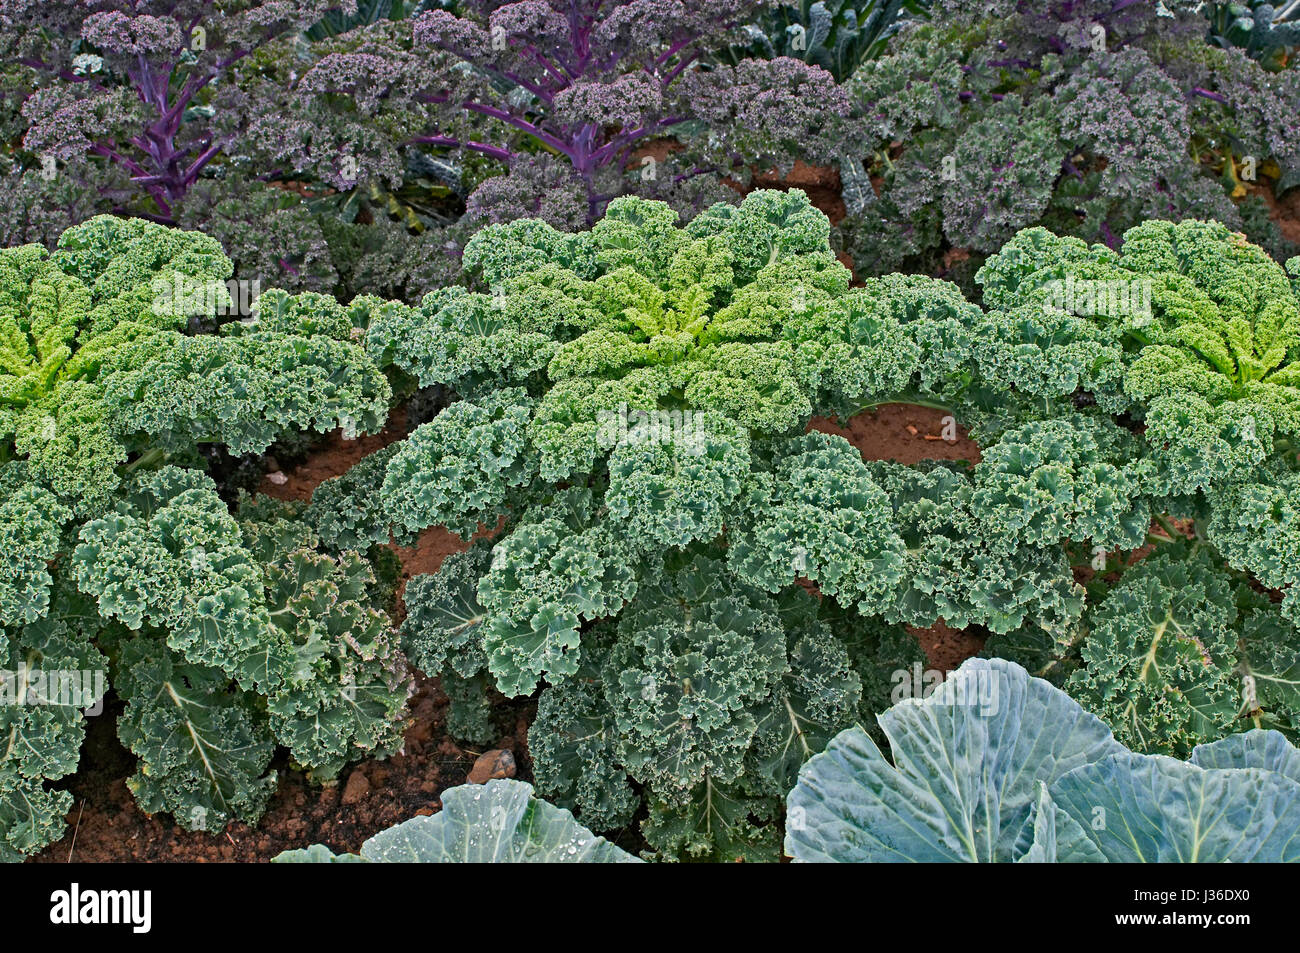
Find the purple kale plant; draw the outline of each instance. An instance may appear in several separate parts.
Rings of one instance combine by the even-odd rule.
[[[719,199],[736,196],[722,181],[727,178],[746,186],[754,167],[788,168],[797,159],[833,153],[837,120],[847,120],[848,101],[825,70],[788,59],[730,67],[713,65],[708,55],[736,41],[742,25],[765,5],[765,0],[727,0],[701,5],[672,0],[523,0],[506,4],[469,0],[458,13],[435,9],[407,21],[377,23],[332,40],[334,48],[301,77],[284,107],[257,120],[253,136],[274,162],[310,172],[340,189],[378,180],[393,186],[403,174],[410,151],[436,149],[487,158],[505,171],[478,182],[465,203],[472,222],[538,217],[562,227],[583,227],[599,219],[608,201],[629,192],[665,199],[687,214]]]
[[[21,145],[45,180],[65,175],[79,178],[98,193],[110,209],[170,224],[177,221],[185,197],[220,155],[237,139],[254,107],[230,80],[237,63],[285,34],[296,34],[320,20],[328,10],[355,10],[355,0],[3,0],[0,4],[0,25],[7,62],[30,73],[32,89],[20,107],[28,126]]]
[[[1300,70],[1268,71],[1239,49],[1222,49],[1207,42],[1205,12],[1194,2],[1137,3],[1132,0],[1061,0],[1031,5],[1008,0],[973,5],[951,0],[935,0],[928,23],[905,26],[886,55],[865,63],[845,86],[865,132],[857,170],[872,173],[878,186],[853,196],[843,234],[860,273],[877,274],[901,269],[947,275],[967,286],[979,263],[1021,229],[1035,225],[1117,247],[1125,230],[1145,219],[1215,218],[1286,257],[1295,252],[1269,237],[1266,215],[1234,203],[1248,196],[1247,180],[1280,194],[1300,180]]]

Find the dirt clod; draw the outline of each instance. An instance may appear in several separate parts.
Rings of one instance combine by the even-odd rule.
[[[344,805],[353,805],[362,801],[371,790],[371,784],[361,768],[351,773],[344,788],[341,800]]]

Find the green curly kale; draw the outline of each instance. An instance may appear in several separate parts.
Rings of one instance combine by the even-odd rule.
[[[1212,466],[1226,454],[1208,449],[1225,438],[1224,423],[1232,423],[1226,453],[1238,447],[1259,462],[1270,448],[1273,435],[1289,437],[1300,433],[1300,363],[1293,361],[1300,338],[1300,306],[1282,269],[1260,249],[1215,223],[1184,222],[1177,225],[1151,222],[1128,231],[1119,265],[1152,283],[1151,297],[1155,320],[1144,331],[1146,340],[1125,378],[1125,388],[1135,399],[1151,402],[1148,417],[1152,427],[1184,402],[1204,422],[1187,433],[1180,432],[1190,421],[1160,431],[1175,447],[1190,446],[1204,462],[1174,486],[1205,485],[1234,471],[1244,460]]]
[[[1083,611],[1083,593],[1074,581],[1066,555],[1059,547],[1041,546],[1021,535],[1029,510],[1010,519],[997,505],[997,496],[961,470],[941,464],[924,470],[887,462],[868,464],[873,477],[889,496],[895,524],[905,546],[904,569],[892,603],[881,614],[890,621],[925,627],[941,620],[956,629],[978,623],[999,634],[1029,623],[1046,630],[1069,626]],[[1032,473],[1024,488],[1033,489]]]
[[[1265,585],[1283,592],[1282,610],[1295,624],[1300,624],[1300,470],[1281,461],[1250,471],[1250,477],[1215,489],[1209,494],[1210,516],[1206,524],[1206,537],[1235,569],[1251,573]]]
[[[107,661],[92,642],[100,621],[75,591],[59,587],[47,603],[49,614],[24,625],[0,631],[0,862],[16,861],[62,835],[65,815],[72,805],[72,794],[46,785],[75,771],[85,733],[85,715],[99,713],[107,686]]]
[[[1138,442],[1126,431],[1104,420],[1081,417],[1035,421],[1005,432],[996,444],[984,450],[974,473],[976,486],[970,502],[981,518],[1021,542],[1040,547],[1069,540],[1107,549],[1136,549],[1144,543],[1152,513],[1144,496],[1151,474],[1138,455]]]
[[[1064,358],[1072,373],[1040,394],[1063,397],[1076,387],[1092,394],[1100,408],[1115,414],[1127,409],[1114,392],[1118,381],[1133,410],[1145,417],[1145,440],[1158,471],[1149,478],[1154,493],[1187,494],[1224,482],[1264,461],[1278,440],[1291,440],[1300,430],[1300,372],[1294,358],[1300,345],[1300,305],[1283,270],[1260,249],[1219,223],[1192,221],[1174,223],[1151,221],[1130,229],[1119,253],[1034,229],[1023,232],[986,263],[979,273],[987,302],[1007,315],[999,321],[1022,338],[1008,337],[1002,349],[1021,350],[1027,358]],[[1060,336],[1047,351],[1033,345],[1038,323],[1059,328]],[[1001,382],[1020,386],[1020,370]],[[1037,374],[1022,375],[1031,390]]]
[[[44,785],[73,771],[84,730],[80,712],[100,704],[107,663],[125,709],[117,724],[120,739],[140,761],[129,785],[146,812],[169,811],[186,827],[217,832],[233,818],[256,821],[275,786],[269,764],[278,743],[317,778],[331,779],[349,759],[398,749],[411,683],[398,642],[380,606],[393,601],[371,571],[372,560],[358,553],[388,518],[303,519],[300,506],[252,504],[233,516],[213,479],[197,468],[216,458],[203,445],[218,444],[236,454],[260,452],[277,439],[343,428],[345,438],[383,424],[391,391],[383,372],[356,342],[372,301],[345,308],[324,295],[266,292],[248,320],[221,324],[216,334],[195,334],[230,305],[230,262],[210,237],[103,215],[65,232],[53,253],[35,245],[0,251],[0,664],[3,686],[24,695],[0,713],[7,740],[0,751],[0,856],[33,852],[60,835],[67,796]],[[100,671],[93,698],[40,700],[45,688],[23,673],[40,663],[49,674]],[[331,530],[330,551],[311,527],[314,521]]]
[[[684,546],[696,540],[706,541],[717,537],[724,530],[724,521],[733,510],[751,467],[750,440],[747,430],[712,410],[692,420],[686,415],[670,416],[667,432],[655,440],[645,433],[643,425],[634,423],[625,438],[609,436],[620,441],[609,456],[609,483],[604,501],[615,531],[643,545]]]
[[[415,378],[421,386],[446,383],[467,396],[541,371],[548,363],[556,345],[546,331],[529,326],[527,314],[505,314],[508,298],[472,294],[457,285],[429,292],[416,309],[398,302],[388,302],[373,314],[366,335],[366,348],[383,364],[393,366]]]
[[[497,535],[407,586],[404,645],[419,668],[443,678],[454,731],[475,741],[491,737],[487,683],[512,696],[542,690],[529,744],[540,789],[601,830],[625,826],[644,810],[642,832],[658,857],[776,857],[779,799],[800,765],[841,727],[887,706],[897,670],[921,661],[916,639],[896,623],[1050,627],[1077,621],[1083,603],[1061,544],[1073,533],[1126,540],[1142,517],[1140,494],[1129,485],[1130,443],[1098,426],[1075,433],[1047,423],[1031,436],[1044,456],[1068,447],[1069,462],[1006,458],[989,468],[987,514],[971,503],[977,484],[964,471],[948,471],[954,494],[937,485],[926,516],[911,511],[907,485],[869,464],[842,438],[802,433],[815,410],[847,411],[882,401],[922,397],[964,408],[988,391],[972,353],[982,315],[952,284],[897,275],[854,290],[828,244],[829,225],[801,193],[754,192],[738,206],[716,205],[682,228],[667,205],[620,198],[590,231],[568,236],[536,221],[488,227],[467,245],[464,263],[491,293],[450,289],[428,296],[418,309],[368,304],[367,350],[376,360],[422,383],[448,386],[462,398],[351,482],[323,491],[323,506],[339,509],[328,536],[371,541],[441,523],[464,536],[496,523]],[[1008,511],[1055,481],[1064,487],[1021,522]],[[1072,513],[1047,512],[1068,489]],[[1107,508],[1089,523],[1085,511],[1096,501]]]
[[[65,232],[54,254],[34,245],[0,251],[0,455],[27,459],[33,477],[81,513],[105,506],[118,481],[117,468],[138,452],[191,453],[198,442],[220,442],[239,453],[261,451],[289,428],[376,430],[386,414],[388,383],[351,340],[351,329],[304,314],[317,311],[317,296],[296,312],[271,306],[283,298],[272,292],[252,322],[226,324],[219,336],[191,336],[183,333],[192,316],[205,316],[231,302],[226,284],[233,267],[213,239],[140,221],[100,216]]]
[[[335,558],[306,549],[296,549],[266,571],[269,616],[293,648],[294,669],[282,688],[269,694],[267,702],[271,728],[277,740],[288,748],[295,762],[310,769],[313,777],[324,780],[334,779],[343,765],[360,756],[389,754],[401,748],[406,703],[414,685],[386,615],[369,604],[369,589],[374,580],[368,563],[354,551]]]
[[[27,481],[24,466],[12,464],[0,473],[0,490],[5,498],[0,504],[0,625],[20,625],[34,622],[43,617],[49,609],[50,592],[54,581],[48,567],[61,550],[63,526],[73,517],[70,509],[62,505],[54,494],[45,488]]]
[[[889,602],[903,574],[904,544],[890,519],[890,500],[875,482],[857,450],[841,437],[812,433],[789,440],[781,449],[775,474],[757,474],[728,554],[735,575],[774,593],[803,577],[815,582],[822,592],[869,615]]]
[[[412,685],[396,636],[383,613],[371,604],[376,589],[370,564],[354,550],[330,557],[317,551],[319,542],[308,526],[264,512],[242,522],[228,512],[210,479],[199,473],[170,467],[134,476],[113,514],[84,524],[70,566],[79,587],[97,600],[100,614],[140,633],[122,653],[138,652],[140,665],[122,669],[118,693],[129,702],[126,719],[118,726],[124,742],[148,765],[132,787],[148,810],[170,810],[185,824],[188,812],[203,810],[202,828],[219,831],[230,818],[255,819],[274,785],[264,777],[273,741],[288,748],[293,761],[329,781],[346,762],[368,752],[386,753],[400,748],[405,707]],[[165,749],[153,748],[161,725],[184,726],[191,740]],[[245,741],[229,749],[219,735],[228,728]]]
[[[379,497],[399,539],[410,540],[427,526],[442,525],[467,538],[483,524],[494,525],[505,509],[512,490],[531,481],[536,465],[524,438],[532,403],[522,389],[509,388],[480,398],[477,402],[460,401],[445,409],[433,420],[417,428],[389,459]]]
[[[263,579],[255,557],[245,546],[238,522],[231,516],[210,478],[198,472],[169,467],[134,476],[112,513],[83,525],[69,566],[79,588],[97,600],[100,613],[136,631],[147,625],[166,631],[168,644],[191,662],[221,669],[248,689],[268,690],[281,684],[292,670],[292,656],[283,641],[266,639],[271,624],[261,591]]]
[[[543,691],[539,697],[537,714],[529,733],[530,752],[534,759],[537,785],[576,809],[593,829],[614,831],[629,825],[642,801],[619,757],[620,734],[611,714],[598,667],[589,661],[598,647],[607,651],[613,632],[592,632],[584,637],[591,644],[586,659],[576,676]]]
[[[137,221],[101,216],[65,232],[54,256],[36,244],[0,251],[0,436],[10,453],[29,458],[33,475],[67,498],[102,501],[113,486],[112,468],[126,459],[127,451],[115,441],[108,408],[99,404],[97,383],[103,362],[132,341],[183,326],[188,315],[171,307],[155,307],[157,288],[192,283],[202,287],[229,277],[232,267],[215,241],[193,233],[184,233]]]
[[[770,860],[775,854],[777,800],[805,759],[858,715],[863,689],[851,652],[819,615],[818,601],[796,586],[774,598],[731,576],[719,550],[695,549],[669,555],[661,572],[647,577],[634,602],[618,619],[584,634],[585,659],[573,676],[543,691],[530,739],[539,787],[602,830],[627,826],[640,801],[628,779],[646,788],[649,816],[641,830],[658,857]]]
[[[492,740],[488,691],[491,683],[483,641],[483,622],[486,614],[477,597],[478,583],[492,564],[492,543],[479,539],[467,550],[446,556],[437,573],[417,575],[409,581],[403,596],[407,614],[402,626],[402,646],[415,666],[425,672],[440,672],[441,685],[449,700],[447,719],[448,730],[453,736],[481,744]]]
[[[1175,551],[1149,557],[1128,571],[1088,617],[1088,629],[1080,650],[1085,667],[1071,675],[1065,687],[1081,703],[1107,722],[1120,740],[1136,751],[1186,757],[1197,744],[1216,740],[1237,729],[1265,725],[1293,732],[1292,718],[1300,697],[1287,681],[1300,659],[1300,632],[1283,620],[1269,601],[1247,591],[1236,595],[1233,580],[1217,567],[1204,549],[1181,557]]]
[[[788,347],[777,340],[784,310],[771,295],[789,293],[789,264],[808,256],[841,273],[834,279],[842,284],[846,274],[829,252],[829,224],[801,193],[754,192],[740,207],[719,205],[680,229],[669,206],[634,198],[616,199],[591,231],[568,236],[536,221],[485,227],[466,247],[464,263],[492,289],[492,295],[451,289],[428,296],[417,313],[394,309],[367,332],[370,351],[425,383],[444,383],[470,398],[486,387],[527,386],[542,375],[550,382],[529,428],[539,452],[542,477],[550,481],[593,470],[600,450],[592,435],[625,403],[632,410],[712,409],[753,429],[773,433],[792,428],[810,405],[790,371]]]
[[[508,695],[529,694],[543,674],[553,679],[574,674],[578,668],[581,623],[614,614],[636,593],[637,582],[633,566],[634,551],[628,542],[620,538],[609,524],[583,525],[583,521],[541,511],[536,522],[527,523],[495,545],[491,570],[479,583],[478,596],[487,613],[482,642],[499,689]]]
[[[922,345],[911,324],[921,314],[932,323],[950,307],[954,317],[976,311],[952,287],[926,279],[900,276],[869,280],[862,289],[847,289],[847,273],[828,267],[816,277],[837,278],[836,284],[796,283],[788,301],[780,303],[787,313],[782,321],[787,338],[793,341],[796,375],[813,398],[815,408],[847,413],[857,409],[868,395],[905,393],[916,375],[924,372]]]
[[[752,704],[770,694],[787,667],[785,633],[773,606],[741,589],[732,593],[717,568],[699,557],[676,567],[653,589],[647,581],[637,602],[620,618],[617,638],[602,669],[606,697],[613,705],[613,719],[620,733],[622,759],[632,775],[666,794],[690,792],[707,778],[733,783],[742,775],[742,755],[751,745],[758,727]]]
[[[340,476],[323,481],[312,493],[310,504],[303,510],[302,517],[328,545],[339,550],[364,550],[372,544],[389,542],[391,531],[380,493],[386,474],[388,462],[399,448],[397,444],[390,445],[367,456]]]
[[[407,613],[402,630],[403,644],[413,663],[425,672],[451,671],[463,678],[469,678],[486,670],[487,662],[482,643],[482,624],[486,614],[478,600],[478,584],[493,562],[492,543],[480,539],[467,550],[447,555],[436,573],[417,575],[410,580],[403,594]]]
[[[268,769],[275,745],[256,694],[231,688],[230,678],[218,668],[189,663],[169,649],[163,640],[146,631],[121,644],[113,670],[115,687],[127,704],[117,726],[121,742],[140,759],[137,771],[126,783],[146,813],[169,812],[187,829],[220,832],[232,820],[254,821],[261,815],[276,785],[276,774]]]

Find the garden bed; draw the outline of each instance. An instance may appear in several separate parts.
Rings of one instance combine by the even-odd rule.
[[[0,10],[0,504],[0,861],[460,861],[1299,860],[1300,710],[1300,4],[866,2],[678,4],[541,0],[505,4],[8,0]],[[1117,830],[1155,831],[1141,847]]]
[[[403,753],[382,761],[366,760],[348,768],[338,784],[320,787],[280,760],[281,782],[265,817],[253,828],[236,821],[221,835],[187,831],[167,817],[142,814],[124,783],[136,766],[113,732],[117,706],[110,705],[101,717],[91,719],[80,768],[66,786],[76,799],[67,834],[33,858],[33,862],[269,861],[280,852],[319,842],[336,851],[356,851],[367,837],[410,817],[439,811],[441,791],[464,783],[482,749],[467,749],[445,733],[446,696],[439,690],[437,678],[418,678]],[[826,418],[816,419],[809,428],[843,435],[868,458],[912,463],[925,459],[978,459],[978,448],[963,435],[951,444],[941,439],[943,413],[930,408],[892,404],[853,418],[843,428]],[[399,407],[381,434],[346,441],[336,434],[298,466],[285,473],[286,482],[264,481],[260,491],[284,499],[307,500],[320,482],[342,474],[364,456],[406,435],[405,414]],[[532,701],[497,698],[495,717],[506,728],[490,746],[514,753],[520,780],[532,781],[526,731],[536,707]],[[932,668],[947,673],[981,650],[982,638],[940,625],[916,631]],[[435,571],[448,554],[465,549],[465,543],[441,528],[430,528],[415,547],[398,548],[406,578]],[[629,845],[639,843],[634,831],[624,833]]]

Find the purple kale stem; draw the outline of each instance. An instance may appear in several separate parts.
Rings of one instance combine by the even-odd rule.
[[[596,16],[602,0],[596,0],[589,10],[580,10],[577,3],[570,4],[567,16],[574,49],[578,53],[576,61],[572,65],[574,74],[581,75],[585,73],[590,61],[590,35],[595,23]]]
[[[119,153],[110,146],[102,143],[94,143],[91,148],[93,152],[121,165],[140,176],[151,176],[149,172],[137,162]]]
[[[545,131],[533,124],[502,109],[474,102],[467,101],[462,104],[466,110],[495,118],[528,134],[551,146],[573,160],[572,146],[556,136]]]
[[[152,176],[137,163],[127,157],[121,155],[114,150],[100,143],[96,143],[91,146],[91,152],[105,157],[112,161],[118,162],[125,167],[137,171],[145,180],[154,179],[162,180],[160,176]],[[144,187],[162,211],[164,220],[170,221],[173,213],[166,191],[165,187],[159,188],[159,182],[144,181]]]
[[[604,165],[614,156],[630,149],[637,142],[649,136],[656,135],[675,124],[684,121],[683,117],[667,117],[660,120],[651,127],[640,127],[634,130],[628,130],[618,134],[605,145],[597,149],[592,153],[592,157],[597,167]]]
[[[537,49],[529,47],[526,51],[527,55],[548,73],[553,75],[560,88],[567,87],[575,77],[566,74],[565,70],[549,62]]]
[[[691,56],[683,58],[667,75],[660,85],[665,88],[669,85],[692,63],[698,58],[698,54],[692,52]]]
[[[186,82],[178,94],[176,103],[159,118],[168,122],[178,121],[193,98],[215,78],[215,74],[211,73],[201,78],[194,74],[187,78]]]
[[[184,197],[207,165],[224,149],[226,142],[219,139],[208,139],[196,157],[185,167],[184,163],[194,150],[190,147],[178,147],[175,141],[181,130],[184,114],[199,93],[235,63],[277,35],[273,28],[247,47],[237,45],[205,70],[190,72],[173,97],[172,88],[177,69],[188,49],[188,39],[213,3],[207,0],[182,33],[181,43],[171,53],[170,63],[155,67],[143,53],[125,71],[141,102],[155,110],[157,117],[128,141],[146,156],[151,169],[121,153],[112,143],[94,143],[91,151],[132,172],[131,181],[141,185],[162,211],[161,221],[173,222],[173,202]],[[56,74],[67,82],[90,83],[97,88],[104,88],[96,81],[60,69]],[[56,72],[42,60],[30,60],[27,65],[50,72]]]
[[[433,135],[416,137],[410,140],[409,144],[423,144],[443,146],[468,148],[507,163],[513,158],[513,154],[507,149],[471,140],[463,141],[451,137]]]
[[[655,64],[664,64],[675,54],[697,40],[699,38],[695,36],[679,41],[655,58]]]
[[[1107,223],[1103,221],[1100,226],[1100,230],[1104,241],[1112,250],[1118,250],[1123,242],[1112,232]]]
[[[204,166],[219,153],[224,146],[224,142],[214,141],[191,165],[185,172],[182,178],[182,182],[186,189],[193,185]]]
[[[502,70],[484,64],[480,67],[486,72],[506,81],[520,86],[537,96],[549,105],[553,102],[554,92],[550,89],[532,82],[512,71]]]
[[[1200,96],[1226,105],[1230,105],[1230,101],[1223,95],[1200,87],[1194,87],[1192,91],[1192,95]]]

